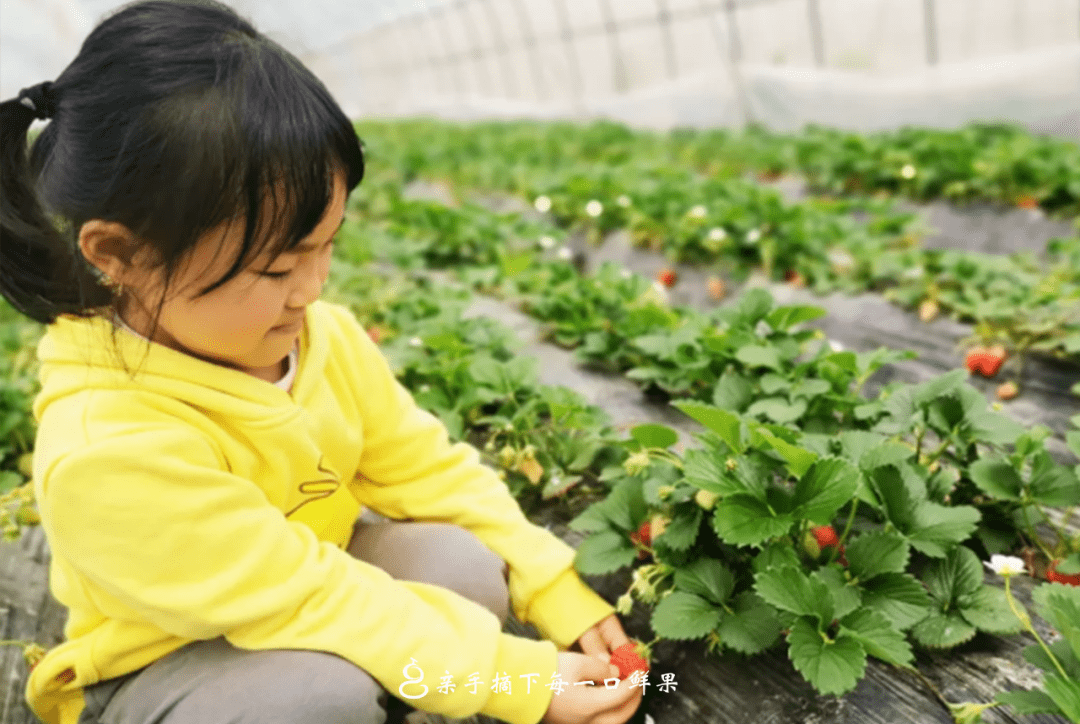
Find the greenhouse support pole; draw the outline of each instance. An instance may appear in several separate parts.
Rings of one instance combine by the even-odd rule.
[[[483,88],[482,93],[494,97],[494,84],[485,64],[484,54],[475,27],[468,9],[469,5],[474,4],[466,0],[460,4],[461,19],[473,48],[471,54],[477,70],[477,75],[483,79]]]
[[[733,8],[734,4],[733,0],[728,0],[725,7],[729,14],[728,20],[729,34],[728,41],[725,45],[717,14],[709,4],[709,0],[699,0],[700,10],[708,15],[714,38],[722,61],[726,59],[725,65],[729,72],[735,92],[738,113],[744,125],[751,121],[746,95],[741,76],[738,70],[736,59],[737,51],[737,38],[734,33],[735,23]]]
[[[600,0],[599,4],[604,15],[606,32],[611,50],[613,65],[613,89],[617,92],[626,91],[628,83],[622,61],[622,56],[618,38],[618,29],[609,0]]]
[[[741,62],[741,48],[736,13],[736,0],[727,0],[726,5],[727,18],[729,30],[730,48],[730,57],[733,65]]]
[[[825,64],[824,58],[825,54],[824,51],[823,32],[819,5],[817,0],[807,0],[807,8],[812,49],[816,66],[821,67]]]
[[[934,0],[924,0],[925,38],[927,60],[928,64],[932,66],[937,64],[938,58],[935,3]]]
[[[675,81],[677,75],[677,62],[674,49],[671,26],[671,15],[667,6],[667,0],[656,0],[658,15],[658,22],[662,28],[664,41],[666,66],[669,80]]]
[[[462,80],[463,68],[459,67],[456,72],[450,69],[451,65],[460,61],[455,58],[453,46],[446,23],[437,20],[433,23],[437,29],[437,33],[446,52],[445,61],[444,65],[454,81],[454,85],[460,100],[465,94],[465,88]],[[432,11],[432,15],[445,15],[446,6],[435,6]]]
[[[543,101],[548,101],[547,87],[544,81],[538,50],[537,38],[526,8],[522,7],[521,0],[513,0],[512,5],[518,16],[520,26],[522,30],[522,38],[528,51],[528,56],[538,97]]]
[[[492,54],[494,58],[500,53],[503,57],[503,62],[497,64],[501,66],[504,83],[505,97],[510,98],[517,96],[516,84],[511,76],[509,60],[509,49],[504,32],[495,12],[491,5],[491,0],[481,0],[495,43]]]
[[[448,81],[442,77],[443,72],[448,72],[448,63],[440,63],[436,53],[434,43],[430,41],[430,33],[427,26],[433,19],[433,15],[430,14],[417,21],[417,35],[427,39],[423,44],[426,47],[428,64],[433,83],[436,89],[448,87]]]
[[[583,116],[584,104],[583,105],[584,83],[580,63],[574,44],[574,37],[568,19],[568,11],[566,5],[566,0],[554,0],[554,7],[556,8],[562,30],[562,35],[572,73],[571,74],[573,89],[572,101],[576,112],[579,118]]]

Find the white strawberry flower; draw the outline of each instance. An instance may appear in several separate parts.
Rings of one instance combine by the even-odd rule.
[[[628,269],[623,268],[620,272],[620,276],[625,279],[628,279],[634,274]]]
[[[911,164],[907,164],[902,167],[900,174],[904,179],[911,179],[915,177],[916,173],[916,168]]]
[[[654,281],[648,291],[646,292],[645,297],[653,301],[662,306],[666,306],[670,300],[670,296],[667,288],[659,281]]]
[[[592,217],[597,217],[601,215],[603,211],[603,207],[600,201],[594,199],[589,201],[586,206],[586,213]]]
[[[627,208],[631,205],[631,200],[626,194],[620,195],[617,199],[617,203],[620,207]]]
[[[761,236],[761,231],[758,229],[753,229],[746,235],[746,241],[750,244],[755,244],[760,240]]]
[[[556,242],[554,238],[550,236],[541,236],[539,240],[539,244],[541,248],[547,250],[555,247]]]
[[[572,259],[573,254],[570,248],[565,245],[558,250],[557,254],[558,258],[569,261],[568,260]]]
[[[828,259],[837,269],[847,269],[852,267],[855,261],[852,255],[844,249],[833,249],[828,251]]]
[[[726,232],[723,228],[719,227],[715,227],[709,231],[708,238],[712,241],[720,241],[724,240],[727,236]]]
[[[552,203],[551,199],[545,195],[541,195],[536,198],[534,202],[534,206],[538,212],[545,213],[550,210]]]
[[[707,215],[707,208],[703,205],[696,205],[689,210],[687,215],[692,218],[699,219],[704,219]]]
[[[410,338],[409,342],[408,342],[410,346],[417,347],[423,347],[423,342],[421,338],[417,336],[413,336],[415,337]]]
[[[993,554],[990,561],[983,564],[991,571],[1004,577],[1020,574],[1025,572],[1025,568],[1024,561],[1020,558],[1013,556],[1008,556],[997,554]]]

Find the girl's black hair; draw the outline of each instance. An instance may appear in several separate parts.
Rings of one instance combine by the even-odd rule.
[[[63,314],[87,317],[119,308],[119,301],[78,248],[79,231],[86,221],[100,219],[124,224],[163,270],[165,287],[201,235],[225,222],[246,223],[242,248],[226,274],[200,291],[200,297],[232,279],[268,247],[272,258],[297,245],[318,225],[332,199],[334,173],[345,173],[348,194],[362,181],[364,165],[361,143],[353,125],[323,84],[291,53],[261,33],[229,7],[213,0],[153,0],[128,3],[100,22],[84,42],[76,58],[53,82],[51,101],[56,111],[27,153],[27,133],[34,115],[16,99],[0,103],[0,292],[18,311],[47,325]],[[263,199],[268,195],[274,212],[264,231]],[[160,304],[152,317],[155,330],[160,314]]]

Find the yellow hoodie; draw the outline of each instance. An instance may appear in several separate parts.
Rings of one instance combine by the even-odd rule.
[[[34,460],[34,486],[45,534],[51,548],[50,589],[69,612],[64,639],[31,672],[26,691],[28,705],[47,724],[75,724],[84,705],[82,687],[140,669],[189,642],[222,636],[241,649],[303,649],[330,652],[357,664],[394,693],[421,668],[429,691],[412,705],[456,718],[482,713],[516,724],[537,724],[550,703],[557,653],[614,609],[580,580],[572,567],[574,549],[526,519],[505,486],[469,445],[449,443],[443,424],[419,408],[395,379],[383,356],[347,308],[318,301],[308,307],[300,341],[299,364],[291,392],[254,377],[153,343],[134,382],[112,354],[107,320],[62,317],[49,327],[38,348],[42,389],[32,408],[39,425]],[[502,633],[496,615],[443,587],[397,580],[344,551],[362,505],[395,519],[447,521],[467,528],[508,563],[512,611],[551,641],[535,641]],[[139,365],[147,344],[135,335],[119,330],[116,340],[130,368]],[[437,687],[447,669],[455,679],[455,691],[442,694]],[[511,681],[510,693],[491,691],[497,676]],[[475,671],[483,683],[474,690],[465,683]]]

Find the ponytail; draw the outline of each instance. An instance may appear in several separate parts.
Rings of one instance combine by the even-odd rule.
[[[56,111],[55,88],[50,82],[21,92],[18,99],[0,103],[0,293],[18,312],[47,325],[64,313],[86,315],[86,310],[107,306],[113,298],[110,290],[100,284],[75,249],[76,235],[62,233],[51,222],[36,190],[36,171],[32,170],[27,155],[27,134],[33,119],[51,117]],[[45,140],[54,136],[42,134],[35,143],[35,158],[41,158],[40,147]]]

